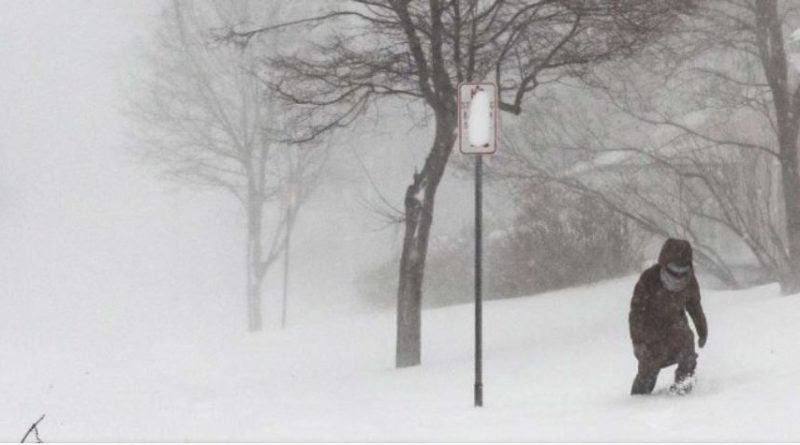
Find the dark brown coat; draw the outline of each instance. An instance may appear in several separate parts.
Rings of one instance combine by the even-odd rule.
[[[686,241],[671,239],[665,243],[659,256],[659,262],[642,273],[635,287],[629,313],[629,327],[635,355],[640,362],[640,369],[658,369],[677,363],[683,355],[694,354],[694,335],[689,327],[686,312],[691,316],[698,334],[700,347],[704,346],[707,335],[707,322],[701,305],[699,287],[692,269],[689,284],[680,292],[670,292],[664,286],[660,277],[661,269],[671,262],[692,263],[691,245]]]

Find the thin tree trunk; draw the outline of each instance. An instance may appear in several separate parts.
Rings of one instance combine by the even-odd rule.
[[[285,246],[283,272],[283,293],[282,300],[281,323],[282,328],[287,327],[288,307],[288,294],[290,263],[290,246],[291,236],[294,226],[294,211],[290,208],[287,213],[286,243]]]
[[[444,172],[455,141],[456,117],[453,113],[442,111],[436,113],[436,133],[432,149],[421,172],[414,175],[414,181],[407,189],[405,199],[405,233],[400,265],[398,292],[396,363],[397,368],[415,366],[421,364],[421,320],[422,290],[430,230],[432,225],[435,194]]]
[[[772,95],[775,110],[781,166],[782,189],[785,213],[789,263],[780,277],[782,294],[800,293],[800,201],[800,173],[798,169],[798,161],[797,144],[800,106],[796,94],[790,93],[788,72],[790,68],[784,46],[784,38],[777,0],[763,0],[756,3],[756,36],[759,49],[759,54]]]
[[[782,185],[785,208],[786,227],[788,244],[789,262],[787,269],[781,276],[781,290],[784,295],[794,294],[800,292],[800,179],[798,175],[796,140],[792,148],[786,152],[782,161]]]
[[[261,236],[262,223],[261,212],[261,203],[255,199],[251,199],[248,211],[247,264],[247,305],[248,331],[253,332],[261,330],[263,326],[261,300],[262,300],[261,289],[264,274],[263,267]]]
[[[253,332],[259,331],[263,328],[263,324],[261,310],[261,280],[254,276],[251,268],[248,275],[247,304],[248,327],[248,331]]]

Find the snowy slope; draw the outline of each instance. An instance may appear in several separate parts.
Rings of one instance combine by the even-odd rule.
[[[737,292],[703,292],[710,329],[708,345],[700,353],[697,390],[685,398],[663,395],[632,398],[627,394],[636,368],[627,336],[627,311],[634,277],[528,298],[486,303],[485,408],[472,408],[472,307],[468,305],[427,311],[424,316],[423,367],[393,370],[394,314],[362,315],[323,324],[294,327],[283,332],[249,335],[208,322],[199,311],[167,314],[153,314],[113,300],[117,313],[86,305],[56,307],[48,313],[17,312],[4,320],[1,359],[5,366],[0,374],[0,441],[18,441],[29,424],[45,413],[40,432],[44,441],[209,441],[417,440],[568,441],[769,441],[800,440],[800,422],[795,421],[800,404],[800,359],[796,354],[800,332],[794,315],[800,312],[800,296],[781,297],[775,285]],[[671,368],[660,375],[657,390],[670,384]]]

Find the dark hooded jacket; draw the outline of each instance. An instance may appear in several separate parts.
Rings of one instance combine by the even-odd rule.
[[[674,292],[666,288],[661,277],[662,271],[670,263],[692,266],[692,248],[687,240],[668,239],[662,248],[658,263],[642,273],[635,287],[629,314],[629,327],[635,355],[640,360],[646,360],[654,367],[663,367],[675,363],[676,357],[688,351],[694,352],[694,335],[689,327],[686,312],[691,316],[698,334],[700,347],[704,346],[707,335],[707,323],[700,301],[699,286],[691,268],[684,288]]]

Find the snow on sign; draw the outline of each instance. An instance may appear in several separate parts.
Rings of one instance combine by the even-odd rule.
[[[458,90],[459,136],[459,147],[462,154],[495,154],[497,144],[496,140],[498,124],[497,90],[494,83],[484,82],[476,83],[460,83]]]

